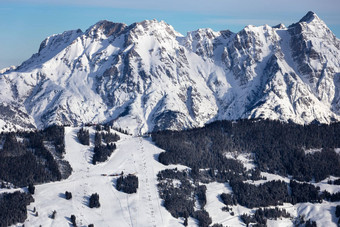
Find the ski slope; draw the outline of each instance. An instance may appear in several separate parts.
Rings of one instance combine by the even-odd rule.
[[[161,151],[149,142],[149,140],[120,134],[121,140],[117,142],[117,148],[107,162],[94,165],[91,164],[94,138],[91,135],[91,142],[90,146],[84,146],[79,143],[76,135],[79,128],[65,128],[65,133],[66,153],[65,158],[71,165],[73,169],[73,173],[67,180],[39,185],[36,186],[36,192],[34,195],[35,202],[30,204],[28,208],[28,218],[25,223],[25,226],[67,226],[72,223],[70,221],[70,215],[75,214],[78,226],[86,226],[90,223],[99,226],[181,226],[180,221],[172,217],[160,203],[161,201],[158,195],[156,184],[157,184],[157,172],[165,167],[154,159]],[[105,174],[121,173],[123,170],[125,174],[133,173],[139,178],[139,187],[136,194],[127,194],[116,190],[115,185],[117,177],[101,176]],[[88,203],[89,198],[92,193],[98,193],[101,206],[98,208],[89,208]],[[64,196],[65,191],[72,192],[72,200],[66,200]],[[57,212],[55,219],[49,217],[55,209]],[[39,215],[37,217],[33,212],[34,206]],[[91,134],[93,135],[94,131],[90,129]]]
[[[91,164],[94,142],[94,129],[89,127],[90,135],[90,146],[81,145],[76,137],[79,128],[65,127],[65,136],[66,151],[65,158],[71,165],[74,173],[67,179],[57,182],[48,183],[36,186],[34,197],[35,201],[28,206],[28,219],[17,227],[22,225],[35,227],[40,226],[72,226],[70,218],[72,214],[76,216],[77,226],[87,226],[91,224],[102,227],[112,226],[127,227],[147,226],[154,227],[168,227],[183,226],[183,219],[175,219],[163,206],[157,188],[157,173],[167,168],[177,168],[182,170],[188,167],[177,165],[164,166],[156,160],[162,150],[158,148],[147,138],[118,134],[121,138],[117,143],[117,148],[106,162],[95,165]],[[207,203],[205,207],[212,219],[212,224],[217,223],[229,226],[245,226],[239,216],[245,213],[252,214],[253,210],[238,205],[232,207],[234,215],[220,209],[225,206],[218,196],[223,192],[231,194],[232,190],[229,185],[214,182],[207,184]],[[279,208],[284,208],[294,217],[303,215],[308,219],[315,220],[319,226],[336,226],[335,208],[340,202],[331,203],[325,201],[320,204],[302,203],[294,205],[290,204],[285,204]],[[138,177],[139,185],[137,193],[127,194],[116,190],[115,184],[118,177],[104,176],[102,174],[119,174],[123,171],[126,174],[134,174]],[[281,226],[290,227],[294,226],[294,218],[283,218],[276,220],[268,220],[267,226]],[[88,204],[91,193],[98,193],[101,206],[97,208],[89,208]],[[326,180],[316,184],[323,189],[334,193],[340,190],[339,186],[327,185]],[[72,193],[72,200],[66,200],[64,194],[66,190]],[[197,226],[197,221],[190,217],[188,221],[189,226]],[[268,180],[282,179],[278,176],[267,174]],[[57,212],[54,220],[50,217],[54,209]],[[251,160],[242,160],[247,164]],[[0,193],[7,191],[3,189]],[[257,184],[262,182],[252,182]],[[35,209],[38,215],[33,210]]]

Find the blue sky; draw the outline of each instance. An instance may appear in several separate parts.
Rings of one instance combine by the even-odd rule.
[[[94,0],[0,0],[0,69],[12,65],[18,65],[37,51],[42,40],[51,35],[65,31],[79,28],[84,31],[90,26],[103,19],[129,24],[147,19],[163,20],[172,25],[176,30],[185,35],[187,31],[209,27],[216,31],[228,29],[234,32],[238,32],[248,24],[259,25],[267,24],[274,25],[281,23],[289,25],[300,20],[310,10],[315,12],[330,28],[340,39],[340,0],[288,0],[284,1],[272,0],[194,0],[143,0]]]

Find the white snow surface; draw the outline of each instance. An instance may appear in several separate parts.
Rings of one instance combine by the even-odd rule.
[[[65,143],[66,141],[66,152],[65,159],[69,161],[73,169],[73,173],[67,180],[39,185],[36,186],[36,190],[34,195],[35,202],[30,204],[28,208],[28,218],[25,223],[25,226],[68,226],[70,223],[70,215],[75,214],[78,226],[86,226],[92,223],[96,226],[181,226],[180,221],[172,217],[161,204],[156,185],[157,183],[156,173],[165,167],[154,159],[162,151],[154,146],[149,140],[138,137],[132,137],[120,134],[121,139],[117,144],[117,148],[107,162],[94,165],[90,164],[92,155],[91,146],[84,146],[79,143],[76,136],[79,128],[66,128]],[[122,172],[123,170],[125,174],[134,174],[138,177],[139,183],[139,187],[136,194],[127,194],[116,190],[115,183],[118,177],[102,176],[102,174],[117,174]],[[100,208],[88,208],[88,202],[89,198],[92,193],[98,193],[100,197]],[[72,192],[72,200],[66,200],[64,196],[65,191]],[[55,209],[57,212],[55,219],[48,218]],[[33,212],[34,206],[39,214],[36,218]],[[179,169],[184,167],[177,166]]]
[[[187,169],[187,167],[179,165],[164,166],[157,161],[158,154],[163,151],[154,145],[149,138],[130,136],[119,134],[121,138],[117,143],[117,148],[107,161],[96,165],[91,165],[94,137],[94,129],[90,128],[90,146],[81,145],[77,138],[78,127],[65,127],[65,133],[66,151],[65,158],[71,165],[73,169],[72,175],[66,180],[38,185],[33,196],[35,201],[28,206],[28,217],[25,223],[16,225],[35,226],[71,226],[70,217],[73,213],[76,217],[78,226],[86,226],[91,223],[97,226],[118,226],[122,227],[151,226],[163,227],[183,226],[183,219],[175,219],[162,205],[162,201],[159,196],[157,186],[157,172],[167,168]],[[308,219],[315,220],[319,226],[336,226],[335,208],[340,202],[330,203],[325,201],[320,204],[302,203],[294,205],[286,203],[279,207],[287,210],[293,218],[286,218],[275,220],[268,220],[267,226],[294,226],[294,218],[303,215]],[[245,226],[239,216],[245,213],[252,215],[255,211],[239,205],[230,207],[233,209],[234,215],[221,210],[224,205],[218,196],[222,193],[233,193],[232,188],[227,184],[214,182],[206,185],[207,189],[206,193],[207,201],[205,208],[214,222],[229,226]],[[138,177],[139,185],[136,194],[126,194],[116,190],[115,186],[117,177],[103,176],[101,174],[120,174],[123,170],[125,174],[134,174]],[[100,208],[89,208],[88,204],[89,196],[93,193],[99,193]],[[339,186],[326,185],[327,179],[317,184],[323,190],[327,190],[333,193],[339,191]],[[284,178],[271,174],[261,173],[270,180],[283,180],[288,182],[289,178]],[[64,196],[65,191],[72,192],[72,200],[66,200]],[[25,189],[1,189],[0,193],[11,192]],[[197,226],[197,221],[189,217],[189,226]],[[55,220],[49,217],[55,209],[56,213]],[[38,216],[33,212],[34,208],[38,211]]]
[[[12,128],[38,127],[43,128],[52,124],[68,124],[76,126],[86,123],[113,122],[116,126],[129,127],[130,132],[136,135],[158,129],[180,129],[201,126],[216,119],[265,118],[292,121],[301,124],[309,123],[315,120],[325,123],[340,120],[340,78],[340,42],[321,20],[314,13],[308,20],[302,21],[291,27],[248,26],[236,34],[229,31],[216,32],[209,29],[199,29],[184,36],[175,31],[174,28],[162,21],[148,20],[130,25],[101,21],[94,25],[84,32],[79,30],[69,31],[46,38],[41,44],[39,52],[18,67],[0,71],[0,106],[11,105],[11,111],[1,111],[0,116],[7,124],[0,123],[0,131],[7,131]],[[303,51],[301,56],[294,52],[295,37],[302,37]],[[295,34],[297,26],[301,27],[300,34]]]

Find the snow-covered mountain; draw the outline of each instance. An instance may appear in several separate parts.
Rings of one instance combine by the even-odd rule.
[[[18,67],[0,73],[0,125],[3,130],[14,128],[41,128],[54,123],[77,125],[85,123],[110,122],[122,127],[128,127],[131,132],[138,134],[153,130],[197,127],[216,119],[266,118],[290,121],[303,124],[314,121],[327,122],[340,120],[340,42],[320,18],[312,12],[308,12],[299,22],[286,27],[282,24],[272,27],[266,25],[258,27],[248,26],[236,34],[228,30],[215,32],[210,29],[200,29],[183,36],[163,21],[150,20],[130,25],[101,21],[94,25],[84,32],[80,30],[69,31],[46,38],[42,43],[38,52]]]

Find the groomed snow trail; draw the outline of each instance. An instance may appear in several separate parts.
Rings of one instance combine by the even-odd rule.
[[[153,189],[156,184],[155,179],[149,176],[154,176],[154,172],[152,166],[147,164],[151,161],[149,155],[146,155],[146,152],[144,148],[143,139],[139,137],[139,142],[140,146],[138,152],[142,162],[138,163],[139,180],[141,193],[140,191],[140,200],[143,201],[143,207],[140,207],[144,212],[148,218],[149,222],[149,226],[157,227],[158,226],[164,226],[163,220],[162,218],[162,214],[159,207],[159,202],[160,200],[158,196],[158,192],[155,193]]]
[[[124,227],[151,226],[182,226],[181,221],[172,217],[161,204],[157,188],[157,174],[160,170],[173,167],[166,167],[159,163],[155,158],[162,150],[153,145],[148,139],[120,134],[121,139],[117,143],[117,148],[106,162],[93,165],[91,163],[93,152],[94,130],[90,127],[90,146],[84,146],[79,143],[77,137],[78,128],[65,127],[65,139],[66,151],[65,158],[71,165],[73,169],[72,175],[68,179],[58,182],[49,183],[36,186],[36,192],[34,195],[35,202],[30,204],[28,208],[28,218],[24,224],[27,226],[54,226],[58,227],[71,225],[70,218],[72,214],[76,216],[78,226],[86,226],[90,224],[97,226],[109,227],[116,226]],[[138,177],[139,183],[139,187],[136,194],[127,194],[116,190],[116,181],[118,177],[104,176],[101,174],[117,174],[123,171],[125,175],[130,174],[134,174]],[[99,193],[101,208],[89,208],[88,204],[91,193]],[[64,196],[65,191],[72,192],[72,200],[66,200]],[[55,209],[57,213],[55,220],[49,217]],[[39,215],[37,217],[33,212],[34,206]]]
[[[173,218],[167,210],[161,205],[162,201],[157,190],[157,172],[169,168],[187,169],[187,167],[179,165],[173,165],[165,166],[157,161],[157,156],[163,151],[157,147],[148,139],[120,134],[121,140],[117,142],[117,149],[106,162],[95,165],[91,164],[93,152],[94,130],[90,127],[91,139],[91,146],[84,146],[79,143],[76,135],[79,128],[66,127],[65,132],[66,153],[65,158],[71,165],[73,169],[72,175],[68,179],[58,182],[36,185],[36,191],[33,196],[35,201],[28,206],[28,217],[24,224],[33,227],[41,226],[45,227],[52,226],[58,227],[63,226],[71,226],[70,216],[75,214],[78,226],[87,226],[91,224],[102,227],[164,227],[170,227],[183,226],[183,220]],[[220,210],[224,205],[218,197],[223,192],[230,194],[231,190],[228,185],[214,182],[207,184],[207,203],[205,208],[209,213],[213,222],[229,226],[245,226],[238,216],[252,211],[242,206],[233,206],[234,216]],[[332,203],[324,202],[320,204],[303,203],[294,205],[285,204],[279,208],[284,208],[295,217],[303,214],[308,219],[316,220],[319,226],[336,226],[335,213],[335,206],[340,204],[340,202]],[[127,194],[116,190],[116,183],[117,177],[104,176],[101,174],[118,174],[122,172],[126,174],[136,174],[140,183],[136,194]],[[292,219],[271,220],[267,223],[269,227],[284,226],[290,227],[294,226]],[[101,207],[92,209],[88,207],[89,198],[92,193],[99,193]],[[326,181],[317,184],[324,189],[336,192],[334,188],[327,188]],[[281,177],[265,174],[269,180],[282,180]],[[65,191],[71,192],[73,199],[65,200]],[[197,221],[189,217],[189,226],[197,226]],[[50,217],[54,209],[57,213],[54,220]],[[13,191],[22,189],[14,189],[12,190],[1,190],[0,192]],[[33,212],[34,207],[38,213]]]

